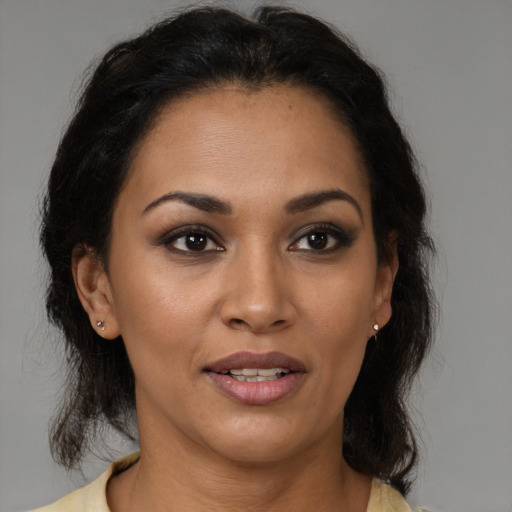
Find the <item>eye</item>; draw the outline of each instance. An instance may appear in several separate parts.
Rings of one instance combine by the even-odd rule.
[[[317,225],[308,228],[305,233],[290,246],[288,250],[297,251],[306,251],[329,252],[335,251],[343,247],[348,247],[354,242],[354,237],[347,233],[343,229],[330,224],[325,225]]]
[[[215,239],[212,234],[208,233],[203,230],[197,229],[189,229],[183,231],[172,233],[162,240],[162,245],[164,245],[170,250],[174,252],[185,253],[200,253],[216,251],[223,251],[224,249]]]
[[[310,250],[319,251],[328,249],[332,249],[338,245],[338,239],[331,234],[327,233],[323,231],[316,231],[308,234],[299,239],[294,245],[294,250]]]

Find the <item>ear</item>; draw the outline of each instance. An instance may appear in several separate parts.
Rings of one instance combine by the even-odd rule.
[[[374,319],[373,323],[378,325],[379,329],[388,323],[392,314],[391,299],[394,281],[398,270],[399,264],[397,252],[397,248],[396,237],[393,236],[390,241],[389,251],[385,259],[380,263],[378,268],[374,298]],[[375,332],[371,326],[371,331],[370,336],[374,335]]]
[[[97,253],[88,247],[78,246],[74,248],[72,255],[72,274],[79,299],[84,309],[88,315],[93,329],[102,337],[108,339],[114,339],[120,335],[119,326],[115,315],[113,298],[110,283],[102,262]]]

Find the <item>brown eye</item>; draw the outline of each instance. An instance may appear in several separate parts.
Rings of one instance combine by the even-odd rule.
[[[192,233],[184,237],[183,236],[185,245],[189,250],[196,251],[200,251],[204,250],[207,246],[208,240],[207,236],[199,233]]]
[[[317,250],[326,249],[328,242],[328,234],[320,232],[316,232],[308,235],[307,238],[307,242],[312,249]]]
[[[197,253],[215,251],[220,251],[225,250],[209,234],[199,231],[184,231],[174,234],[171,238],[164,239],[162,243],[174,252],[189,253]]]
[[[350,247],[355,239],[353,234],[350,234],[341,228],[333,224],[325,224],[313,226],[301,236],[288,249],[292,251],[309,252],[317,252],[326,253],[335,252],[340,249]]]

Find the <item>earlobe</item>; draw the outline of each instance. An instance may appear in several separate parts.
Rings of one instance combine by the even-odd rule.
[[[78,246],[74,248],[72,256],[72,272],[75,285],[79,299],[84,309],[87,313],[92,326],[99,335],[107,339],[114,339],[120,335],[118,323],[115,315],[113,298],[109,280],[104,268],[103,264],[97,254],[90,248],[82,246]]]

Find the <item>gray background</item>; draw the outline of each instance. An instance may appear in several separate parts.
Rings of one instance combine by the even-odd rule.
[[[435,280],[443,311],[437,346],[412,399],[422,434],[425,454],[420,467],[418,483],[410,502],[444,512],[504,512],[512,510],[512,307],[512,1],[499,0],[305,0],[294,3],[329,20],[353,37],[368,57],[385,71],[391,86],[394,109],[410,136],[426,174],[426,183],[432,197],[432,227],[440,252]],[[0,0],[0,510],[11,511],[45,504],[84,482],[77,476],[72,480],[51,462],[47,446],[46,424],[61,386],[59,349],[54,344],[55,333],[46,325],[42,306],[44,267],[38,253],[37,233],[38,201],[64,123],[68,119],[85,66],[115,42],[143,29],[165,11],[189,3],[153,0]],[[84,473],[91,478],[107,464],[92,457]],[[248,10],[257,3],[240,1],[233,4]],[[117,443],[120,452],[132,449],[124,443]]]

